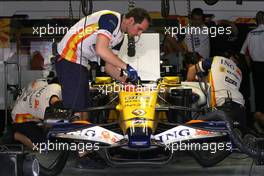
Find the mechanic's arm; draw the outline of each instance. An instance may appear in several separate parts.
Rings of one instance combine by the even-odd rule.
[[[211,61],[210,59],[204,59],[206,60],[199,61],[198,64],[193,65],[189,67],[187,74],[187,81],[197,81],[196,76],[198,73],[207,72],[208,72],[208,71],[211,67],[212,62]]]
[[[244,55],[245,60],[247,65],[250,70],[252,70],[251,60],[252,60],[250,56],[248,55]]]
[[[251,70],[251,59],[249,49],[249,36],[248,34],[245,40],[241,49],[240,53],[244,55],[245,60],[249,69]]]
[[[102,34],[98,34],[96,44],[96,52],[98,56],[106,62],[106,66],[108,64],[110,64],[119,68],[126,70],[127,68],[127,64],[123,61],[116,55],[115,55],[109,47],[110,43],[110,39]],[[110,70],[110,71],[110,75],[113,72],[117,72],[115,71]],[[116,74],[114,73],[113,73],[114,75]],[[120,71],[119,72],[120,74]]]
[[[195,65],[193,65],[188,68],[187,76],[187,80],[185,81],[197,81],[196,78],[197,71],[198,73],[200,70],[198,64]]]
[[[121,70],[117,67],[111,64],[107,63],[105,65],[105,69],[108,74],[115,79],[121,82],[125,83],[127,78],[125,75],[121,76]]]

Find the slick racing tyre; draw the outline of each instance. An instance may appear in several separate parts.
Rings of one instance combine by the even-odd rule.
[[[193,151],[191,152],[195,159],[201,166],[206,167],[210,167],[215,165],[223,160],[231,154],[231,151],[223,150],[212,151],[210,150],[201,150],[197,151]]]
[[[206,167],[210,167],[215,165],[223,160],[231,154],[231,149],[229,150],[215,150],[210,149],[206,150],[199,150],[191,151],[192,154],[196,160],[201,166]],[[210,120],[205,117],[201,116],[202,117],[198,117],[198,119],[203,120]],[[219,143],[217,142],[213,142],[218,146]],[[226,147],[227,142],[223,142],[225,145]],[[212,143],[208,142],[209,145]],[[210,119],[213,120],[215,119]]]
[[[40,176],[55,176],[61,173],[67,161],[69,155],[69,151],[52,151],[48,153],[40,153],[36,154],[36,156],[39,162],[40,170]]]

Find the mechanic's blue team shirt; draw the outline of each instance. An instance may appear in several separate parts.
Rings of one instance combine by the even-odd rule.
[[[219,56],[215,56],[213,59],[212,63],[207,60],[206,60],[199,62],[199,66],[202,72],[207,71],[210,69],[209,76],[209,81],[211,88],[211,95],[210,99],[212,107],[216,106],[220,106],[224,104],[227,97],[233,98],[232,99],[232,101],[242,105],[244,106],[244,100],[243,96],[239,91],[240,86],[242,79],[242,73],[241,71],[233,61],[224,57]]]
[[[97,38],[97,35],[102,34],[110,39],[110,47],[116,55],[120,49],[123,42],[124,35],[121,31],[120,27],[122,18],[121,14],[113,11],[108,10],[104,10],[92,14],[82,19],[73,26],[66,34],[63,38],[58,45],[58,52],[61,57],[69,61],[87,66],[89,61],[94,61],[99,62],[100,59],[95,50],[95,46]]]

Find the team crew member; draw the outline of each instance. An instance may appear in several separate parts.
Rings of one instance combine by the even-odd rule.
[[[255,115],[256,119],[260,121],[264,124],[264,91],[263,93],[264,88],[262,76],[263,74],[264,76],[264,57],[263,53],[264,49],[264,13],[263,11],[259,11],[256,15],[256,19],[258,26],[257,28],[249,32],[240,52],[244,54],[247,60],[246,60],[248,64],[252,69],[252,74],[254,86],[255,94],[255,101],[256,111]]]
[[[34,83],[33,87],[24,90],[22,94],[16,101],[14,107],[12,111],[12,117],[14,125],[14,136],[13,136],[15,140],[19,141],[30,148],[33,148],[33,142],[41,142],[45,137],[43,132],[41,128],[36,123],[44,119],[45,110],[48,106],[52,105],[61,100],[61,89],[60,85],[56,84],[42,84]]]
[[[106,72],[115,79],[125,83],[127,77],[132,81],[137,81],[138,77],[137,71],[118,57],[117,52],[119,51],[123,41],[124,33],[126,33],[130,36],[140,36],[142,32],[148,28],[151,19],[146,10],[139,8],[134,8],[125,15],[121,15],[120,13],[108,10],[105,10],[94,13],[82,19],[73,26],[66,34],[58,45],[58,54],[60,55],[56,64],[56,69],[59,80],[62,86],[63,105],[67,108],[71,108],[76,111],[90,106],[89,98],[88,85],[89,80],[87,67],[90,61],[98,61],[102,58],[105,62],[105,66]],[[127,76],[121,76],[121,69],[127,71]]]
[[[195,81],[197,71],[203,73],[208,71],[209,75],[210,90],[210,103],[212,107],[216,107],[225,110],[226,107],[229,108],[228,112],[233,120],[239,122],[241,126],[246,127],[246,117],[244,109],[244,99],[242,95],[239,91],[240,86],[242,79],[242,73],[236,64],[235,56],[231,56],[230,59],[220,56],[214,56],[212,63],[210,59],[206,59],[198,62],[198,64],[191,66],[188,70],[187,81]],[[202,75],[199,72],[198,75]]]
[[[206,34],[202,32],[205,29],[203,28],[207,28],[204,23],[204,17],[203,10],[199,8],[196,8],[192,10],[191,15],[191,22],[189,25],[190,32],[186,34],[183,42],[186,46],[185,47],[187,51],[188,52],[192,52],[193,45],[194,45],[194,51],[198,53],[204,58],[209,58],[210,54],[210,45],[209,34]]]

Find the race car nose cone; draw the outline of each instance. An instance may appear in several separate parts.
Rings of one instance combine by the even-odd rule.
[[[142,130],[144,129],[139,127],[138,127],[137,126],[133,132],[132,133],[129,129],[128,135],[129,143],[128,142],[129,147],[134,148],[146,148],[150,147],[150,137],[151,131],[148,132],[148,134]]]

